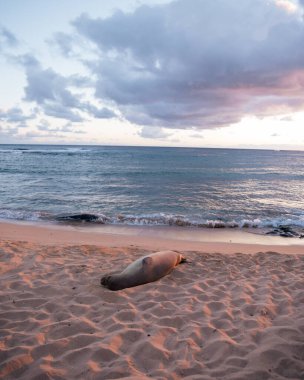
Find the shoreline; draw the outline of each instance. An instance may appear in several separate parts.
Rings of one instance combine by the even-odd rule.
[[[193,250],[211,253],[239,253],[274,252],[286,254],[304,254],[304,239],[294,238],[284,238],[277,236],[271,236],[235,229],[201,229],[160,226],[115,226],[111,225],[87,226],[83,224],[71,225],[61,225],[26,222],[15,222],[0,221],[0,240],[21,241],[46,245],[93,245],[112,248],[117,247],[140,247],[144,249],[157,250],[166,249],[185,250],[189,251]]]

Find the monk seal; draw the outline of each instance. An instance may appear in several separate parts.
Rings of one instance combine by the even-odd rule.
[[[180,253],[168,250],[166,251],[162,251],[139,258],[124,269],[121,273],[104,275],[101,279],[101,284],[109,289],[114,291],[136,286],[155,281],[168,274],[175,267],[180,263],[187,261]]]

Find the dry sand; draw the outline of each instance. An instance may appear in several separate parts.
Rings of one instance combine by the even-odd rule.
[[[74,232],[75,244],[71,244],[71,236],[55,229],[43,229],[31,226],[30,232],[23,226],[0,224],[0,378],[7,379],[149,379],[223,379],[231,380],[304,379],[304,254],[304,248],[285,246],[284,253],[274,253],[271,246],[263,253],[249,253],[260,247],[238,245],[236,253],[226,254],[237,246],[200,244],[200,251],[194,250],[191,242],[175,242],[190,262],[180,265],[167,276],[156,282],[116,292],[100,287],[100,277],[107,272],[123,268],[138,257],[168,246],[158,239],[146,240],[132,239],[141,246],[130,246],[122,236],[120,245],[117,237],[100,235],[96,241],[88,234],[81,237]],[[222,253],[205,253],[210,248],[222,247]]]

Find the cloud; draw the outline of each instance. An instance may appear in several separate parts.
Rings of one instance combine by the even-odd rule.
[[[68,123],[67,123],[63,126],[62,126],[60,130],[63,132],[66,132],[76,134],[85,134],[86,132],[82,130],[78,129],[75,129],[73,125],[74,124]]]
[[[93,87],[95,83],[94,80],[88,77],[77,74],[74,74],[68,77],[68,83],[72,86],[76,87],[77,88],[91,88]]]
[[[282,121],[287,122],[292,122],[293,120],[294,119],[290,116],[283,116],[285,117],[282,117],[278,120]]]
[[[195,133],[189,136],[189,137],[193,138],[202,139],[205,137],[203,135],[198,133]]]
[[[37,126],[37,129],[41,131],[51,131],[56,130],[58,129],[53,129],[48,121],[44,119],[43,119],[41,120],[40,120]]]
[[[0,126],[0,136],[2,136],[6,138],[12,138],[18,135],[20,124],[19,126],[13,125],[15,126],[8,126],[4,128],[3,126]]]
[[[112,118],[117,117],[117,114],[113,111],[108,108],[105,107],[99,108],[91,104],[87,104],[87,111],[94,117],[100,119],[108,119]]]
[[[72,109],[67,107],[62,104],[58,103],[51,103],[47,102],[47,103],[43,105],[43,111],[45,115],[61,119],[69,120],[71,122],[81,122],[85,119],[76,111],[72,110]]]
[[[49,47],[53,49],[53,48],[58,52],[64,57],[68,59],[75,59],[79,60],[84,63],[85,63],[90,56],[96,55],[96,49],[94,45],[87,40],[89,39],[84,38],[79,34],[72,34],[60,32],[57,32],[52,35],[52,37],[45,40]]]
[[[298,7],[296,3],[291,0],[275,0],[275,4],[283,9],[288,13],[294,13],[298,11]]]
[[[84,134],[85,132],[81,130],[77,129],[75,129],[74,125],[71,123],[67,123],[62,126],[56,127],[52,126],[52,124],[48,121],[44,119],[42,119],[37,126],[38,131],[45,132],[44,136],[57,136],[59,132],[60,133],[61,133]]]
[[[52,39],[46,41],[50,44],[57,46],[62,55],[69,58],[74,56],[74,50],[75,42],[74,37],[66,33],[59,32],[55,33]]]
[[[1,111],[0,109],[0,120],[3,121],[10,123],[16,123],[20,122],[22,123],[26,121],[34,118],[35,116],[34,114],[28,115],[26,115],[24,114],[22,109],[18,107],[15,107],[11,108],[6,111]]]
[[[32,56],[25,56],[23,62],[26,69],[27,81],[27,85],[25,88],[25,99],[28,101],[33,101],[40,105],[52,105],[60,103],[62,106],[70,109],[75,108],[79,108],[80,104],[78,98],[67,89],[68,83],[67,79],[50,68],[48,69],[43,69],[38,61]]]
[[[74,76],[66,77],[56,72],[51,68],[44,69],[36,58],[30,54],[19,57],[18,61],[24,66],[26,73],[25,100],[29,102],[33,102],[37,104],[45,115],[53,117],[67,120],[71,122],[81,122],[89,116],[93,117],[106,119],[116,117],[116,113],[105,107],[99,108],[87,101],[83,100],[84,95],[73,93],[71,87],[82,87],[91,86],[91,81],[87,78],[79,76]]]
[[[244,0],[240,1],[234,0],[178,0],[168,4],[155,6],[141,6],[132,13],[119,11],[107,18],[92,18],[84,14],[75,20],[73,24],[77,32],[90,43],[94,43],[99,53],[99,58],[91,61],[87,65],[96,79],[95,94],[98,99],[115,103],[125,118],[136,124],[177,128],[213,128],[225,126],[237,122],[244,116],[253,115],[260,117],[303,109],[304,101],[302,96],[304,84],[304,51],[301,47],[304,39],[304,27],[301,10],[292,0]]]
[[[163,130],[163,128],[158,127],[154,127],[144,126],[138,133],[138,134],[140,137],[153,139],[164,139],[172,135],[172,132],[167,132]]]
[[[16,128],[21,129],[19,128],[24,129],[28,128],[28,124],[24,122],[20,122],[22,123],[17,124]]]
[[[3,26],[0,25],[0,47],[4,45],[8,46],[9,47],[17,47],[19,44],[19,42],[16,36],[9,30]],[[1,47],[0,49],[1,51]]]

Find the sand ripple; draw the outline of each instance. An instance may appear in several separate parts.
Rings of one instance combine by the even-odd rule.
[[[182,379],[224,379],[231,380],[304,379],[304,255],[283,255],[269,252],[250,255],[236,254],[230,255],[184,252],[190,261],[179,266],[171,274],[156,282],[112,293],[99,285],[101,275],[113,269],[122,268],[135,259],[148,252],[137,248],[115,249],[104,249],[92,246],[48,246],[2,241],[0,245],[1,268],[0,273],[0,378],[9,379],[161,379],[171,380]]]

